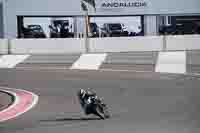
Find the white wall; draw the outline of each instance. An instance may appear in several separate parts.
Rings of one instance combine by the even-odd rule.
[[[3,3],[4,11],[4,17],[5,37],[8,38],[15,38],[17,33],[17,22],[16,20],[18,15],[25,16],[23,15],[33,16],[31,15],[38,16],[58,16],[62,15],[64,16],[71,15],[69,16],[76,15],[84,15],[84,12],[81,11],[80,0],[4,0],[4,5]],[[147,2],[147,7],[137,8],[136,7],[132,8],[128,7],[122,8],[113,8],[105,9],[98,6],[101,6],[102,2],[108,2],[108,0],[96,0],[97,7],[97,11],[96,14],[94,12],[90,12],[89,14],[93,15],[146,15],[155,14],[153,15],[160,14],[184,14],[182,13],[191,14],[195,14],[200,13],[200,7],[199,9],[200,1],[198,0],[176,0],[174,3],[174,0],[142,0]],[[109,2],[114,2],[118,1],[119,2],[118,0],[112,0]],[[120,0],[120,2],[123,2],[123,0]],[[132,0],[129,1],[132,2]]]
[[[183,35],[185,36],[179,35],[181,36],[166,36],[166,42],[167,50],[195,50],[199,49],[200,51],[200,35]]]
[[[81,12],[80,4],[80,0],[35,0],[5,0],[4,3],[4,14],[5,20],[4,18],[5,33],[5,37],[8,38],[16,38],[17,34],[17,16],[27,16],[57,16],[78,15],[82,15],[85,13]]]
[[[82,39],[73,39],[69,38],[71,39],[15,39],[11,40],[11,53],[14,54],[58,54],[75,53],[83,53],[85,50],[84,44],[84,40]]]
[[[12,54],[54,54],[77,53],[84,53],[85,51],[85,43],[84,39],[73,38],[70,38],[66,39],[11,39],[10,41],[10,45],[11,49],[10,50]],[[162,51],[163,47],[163,36],[148,36],[144,37],[126,37],[114,38],[116,37],[108,38],[109,37],[103,38],[90,38],[89,40],[90,48],[90,52],[123,52],[146,51]],[[166,50],[200,50],[200,35],[188,35],[186,36],[166,36],[166,43],[167,45]],[[0,39],[0,54],[7,54],[8,52],[8,40],[4,39]]]
[[[118,38],[112,37],[114,38],[94,38],[90,39],[90,48],[91,52],[121,52],[138,51],[158,51],[162,50],[163,45],[163,37],[161,36],[150,36],[146,37],[122,37]]]
[[[0,54],[8,54],[8,40],[6,39],[0,39]]]
[[[178,14],[187,13],[185,14],[199,13],[200,11],[199,4],[200,6],[200,1],[198,0],[95,0],[97,5],[96,6],[97,10],[97,14],[101,14],[118,15],[126,14],[124,15],[131,14],[129,15],[140,14],[162,14]],[[102,9],[101,4],[105,2],[105,3],[110,2],[146,2],[148,6],[144,7],[125,7],[119,8],[121,7],[115,7],[103,8]]]

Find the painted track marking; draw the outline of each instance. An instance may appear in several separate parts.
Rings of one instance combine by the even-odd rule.
[[[37,95],[31,92],[30,92],[23,90],[18,89],[8,88],[1,87],[2,91],[8,92],[9,93],[15,97],[15,100],[13,104],[6,109],[0,112],[0,122],[4,122],[5,121],[16,117],[28,111],[32,108],[37,104],[38,100],[39,99]]]
[[[94,70],[98,70],[101,65],[105,59],[107,55],[108,54],[103,53],[105,54],[82,54],[78,60],[72,65],[71,69],[87,69]]]
[[[0,59],[0,68],[13,68],[18,64],[21,62],[22,62],[30,56],[31,55],[3,55]]]

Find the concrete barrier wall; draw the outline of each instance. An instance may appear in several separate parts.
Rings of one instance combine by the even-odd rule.
[[[150,36],[148,37],[126,37],[114,38],[116,37],[110,38],[91,38],[90,41],[90,48],[91,52],[122,52],[139,51],[161,51],[163,47],[163,37],[161,36]]]
[[[8,40],[6,39],[0,39],[0,54],[8,54]]]
[[[89,44],[90,52],[123,52],[146,51],[162,51],[164,46],[165,48],[166,46],[166,51],[171,50],[200,50],[200,35],[186,35],[182,36],[166,36],[166,39],[163,39],[163,36],[157,36],[135,37],[123,37],[103,38],[89,38]],[[82,39],[78,38],[69,38],[65,39],[11,39],[8,44],[8,39],[1,39],[0,42],[0,54],[8,54],[8,45],[9,43],[11,45],[9,46],[11,54],[54,54],[77,53],[81,53],[85,52],[85,41],[82,37]]]
[[[178,36],[166,36],[166,50],[200,50],[200,35],[183,35],[185,36],[180,35]]]
[[[10,50],[12,54],[57,54],[74,53],[83,53],[85,50],[84,41],[83,39],[79,39],[69,38],[67,39],[15,39],[11,40],[11,48]]]

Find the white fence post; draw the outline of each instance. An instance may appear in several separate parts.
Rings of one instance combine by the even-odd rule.
[[[166,35],[164,35],[163,38],[163,43],[162,41],[163,45],[162,43],[163,46],[162,51],[166,51],[167,49],[167,48]]]

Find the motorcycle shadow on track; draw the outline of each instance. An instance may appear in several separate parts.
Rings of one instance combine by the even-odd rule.
[[[89,121],[102,120],[101,118],[61,118],[59,119],[44,120],[40,120],[40,122],[59,122],[72,121]]]

